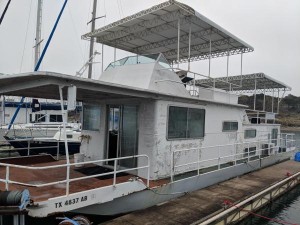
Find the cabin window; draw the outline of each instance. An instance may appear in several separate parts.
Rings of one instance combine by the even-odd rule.
[[[67,134],[67,139],[69,139],[73,138],[73,135]]]
[[[86,130],[99,131],[100,127],[100,106],[94,105],[84,105],[83,108],[83,130]]]
[[[37,122],[44,122],[46,121],[46,117],[45,114],[30,114],[30,122],[34,123]]]
[[[168,132],[167,138],[170,139],[178,139],[199,138],[204,137],[205,115],[205,110],[203,109],[188,108],[171,106],[169,107],[168,130],[167,134]]]
[[[50,115],[50,122],[63,122],[62,117],[62,115]]]
[[[276,129],[275,127],[273,130],[272,128],[271,140],[272,138],[271,142],[275,144],[275,147],[277,145],[278,131],[277,127]]]
[[[226,131],[237,131],[238,129],[238,122],[226,121],[224,121],[223,124],[223,132]]]
[[[244,138],[246,139],[251,138],[255,138],[256,136],[256,129],[248,129],[250,130],[245,130],[244,134]]]

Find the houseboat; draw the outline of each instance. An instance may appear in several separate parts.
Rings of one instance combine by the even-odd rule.
[[[133,53],[129,56],[110,63],[98,80],[94,80],[50,72],[34,72],[0,77],[0,94],[55,99],[71,102],[75,99],[83,103],[83,119],[80,152],[82,160],[69,159],[67,140],[65,144],[66,159],[58,161],[49,156],[24,157],[0,162],[0,189],[12,192],[19,191],[24,195],[17,204],[11,206],[3,205],[0,211],[11,207],[11,214],[18,215],[23,212],[33,217],[46,217],[55,213],[70,212],[83,214],[114,215],[141,209],[155,205],[183,195],[190,192],[290,158],[295,150],[295,143],[291,134],[281,134],[280,125],[276,124],[275,113],[254,109],[249,114],[247,106],[238,104],[237,91],[251,90],[255,92],[273,89],[278,92],[290,90],[288,86],[265,75],[240,75],[236,78],[212,78],[209,74],[205,76],[190,70],[190,62],[199,60],[232,55],[252,52],[253,48],[249,45],[186,5],[173,0],[170,0],[103,27],[83,36],[83,38],[95,38],[97,42]],[[182,64],[186,65],[188,69],[182,69]],[[199,78],[206,78],[206,82]]]

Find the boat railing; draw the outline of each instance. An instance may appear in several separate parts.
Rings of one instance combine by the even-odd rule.
[[[246,112],[250,123],[251,122],[252,124],[269,123],[276,123],[276,113],[263,111],[250,109],[246,109]]]
[[[295,134],[293,133],[281,133],[280,136],[280,146],[284,148],[289,148],[294,147],[293,144],[294,142],[293,141],[295,138]]]
[[[8,192],[10,184],[19,185],[27,187],[32,187],[39,188],[61,184],[66,184],[65,191],[65,195],[61,196],[68,196],[70,193],[70,183],[72,182],[105,176],[109,175],[113,175],[112,185],[105,185],[108,186],[116,186],[117,182],[117,174],[122,173],[139,170],[147,169],[147,177],[146,184],[149,188],[150,174],[150,168],[149,157],[146,155],[133,155],[135,156],[130,156],[98,160],[81,162],[76,162],[68,164],[63,164],[47,166],[40,166],[38,167],[18,165],[4,163],[0,163],[0,167],[6,167],[5,174],[5,178],[0,178],[0,183],[5,183],[5,188]],[[12,168],[16,168],[21,169],[33,171],[40,170],[48,170],[60,168],[66,168],[66,178],[63,180],[41,183],[39,184],[34,184],[34,181],[31,180],[30,183],[22,182],[15,181],[10,179],[11,172],[10,172]],[[71,167],[82,166],[90,164],[97,164],[106,163],[109,162],[114,162],[113,171],[109,172],[101,173],[79,177],[71,178],[70,176],[71,171]],[[146,159],[145,165],[138,166],[130,168],[118,168],[118,162],[122,160],[129,159],[136,159],[138,158],[142,158]]]
[[[196,172],[196,176],[202,174],[217,170],[220,170],[226,167],[235,166],[239,164],[251,161],[258,160],[276,154],[280,154],[284,152],[290,151],[296,147],[296,140],[292,139],[294,137],[293,134],[284,134],[279,138],[273,139],[263,139],[254,141],[235,143],[221,145],[207,146],[184,149],[176,150],[172,151],[171,162],[171,181],[174,181],[174,177],[181,174],[185,174],[189,172]],[[278,140],[279,139],[279,143],[285,143],[281,146],[276,146],[275,144]],[[181,159],[188,154],[190,158],[186,160]],[[205,159],[201,159],[203,155],[206,155]],[[209,154],[213,154],[213,156],[208,156]],[[188,152],[193,152],[189,154]],[[194,157],[190,156],[193,155]]]
[[[58,140],[56,141],[56,145],[41,146],[35,147],[31,146],[31,144],[34,140],[34,138],[21,138],[23,139],[18,139],[14,140],[14,139],[9,140],[10,143],[15,142],[19,142],[21,141],[26,143],[28,144],[24,144],[24,147],[12,148],[11,148],[8,150],[2,150],[2,152],[6,151],[9,152],[13,152],[18,151],[16,152],[23,151],[27,151],[27,154],[28,156],[31,155],[31,150],[39,149],[40,152],[42,152],[42,149],[46,149],[47,150],[52,149],[56,149],[56,159],[59,160],[60,158],[59,149],[60,151],[60,141]],[[8,142],[6,141],[0,141],[0,146],[5,144]]]

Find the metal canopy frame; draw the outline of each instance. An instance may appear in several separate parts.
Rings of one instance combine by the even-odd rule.
[[[254,92],[258,93],[273,92],[274,90],[279,91],[290,91],[292,88],[285,84],[270,77],[263,73],[252,73],[254,74],[249,74],[233,76],[223,77],[204,79],[199,79],[195,81],[195,85],[198,86],[207,88],[208,87],[216,88],[226,90],[236,94],[249,93],[254,93]]]
[[[263,107],[263,111],[265,111],[265,92],[272,92],[272,114],[274,111],[274,95],[276,91],[278,99],[277,106],[277,113],[279,113],[279,106],[281,99],[284,95],[286,91],[291,91],[291,87],[266,75],[263,73],[254,73],[252,74],[241,75],[235,76],[229,76],[216,78],[200,79],[190,82],[190,85],[207,88],[216,88],[221,89],[237,94],[243,94],[250,93],[254,95],[254,102],[253,109],[256,110],[256,96],[259,92],[264,94]],[[282,97],[280,97],[280,93],[282,93]]]
[[[244,42],[213,22],[197,12],[192,8],[184,4],[178,2],[174,0],[170,0],[122,19],[82,36],[83,39],[96,38],[97,42],[116,48],[139,54],[144,54],[163,53],[167,60],[172,63],[178,63],[195,61],[200,60],[245,53],[254,51],[253,47]]]

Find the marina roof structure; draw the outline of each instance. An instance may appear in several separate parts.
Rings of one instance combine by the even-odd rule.
[[[163,53],[167,60],[174,63],[200,60],[224,56],[244,53],[254,51],[252,47],[196,11],[192,8],[186,5],[173,0],[168,1],[139,12],[133,15],[124,18],[87,34],[83,35],[83,39],[95,38],[97,42],[113,47],[141,55],[146,54],[159,53]]]
[[[213,87],[225,90],[229,90],[235,93],[260,93],[278,91],[290,91],[291,87],[275,79],[270,77],[263,73],[255,73],[251,74],[233,76],[223,77],[204,79],[199,79],[195,81],[195,85],[198,86],[207,88],[208,87]]]

